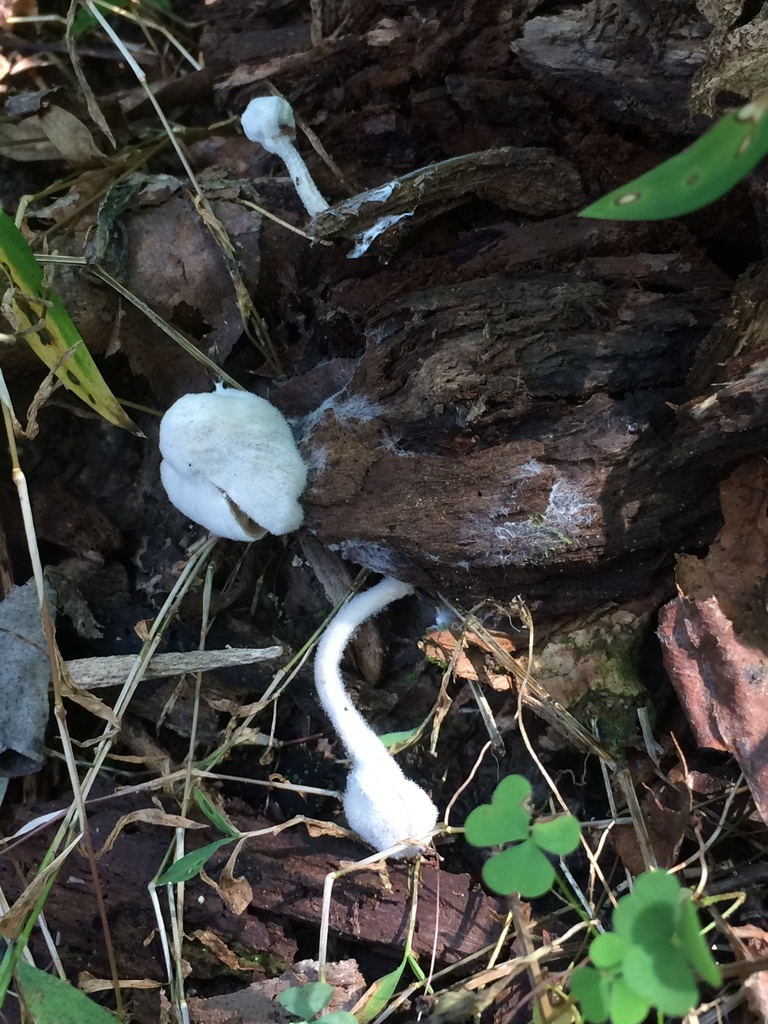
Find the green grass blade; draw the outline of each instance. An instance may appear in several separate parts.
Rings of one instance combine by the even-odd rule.
[[[17,971],[19,983],[25,1004],[37,1024],[115,1024],[114,1016],[68,983],[53,975],[48,974],[22,961],[18,966]]]
[[[187,882],[197,875],[210,857],[222,846],[234,841],[234,837],[227,836],[188,854],[176,861],[155,881],[158,887],[166,884]]]
[[[110,422],[137,434],[142,433],[124,411],[106,384],[77,329],[69,317],[56,293],[45,286],[42,270],[25,238],[8,215],[0,210],[0,266],[11,288],[6,301],[13,328],[25,334],[25,339],[36,354],[49,369],[53,370],[65,386],[72,391],[87,405]],[[41,320],[44,324],[36,331],[31,329]],[[61,362],[70,350],[74,350],[67,359]]]

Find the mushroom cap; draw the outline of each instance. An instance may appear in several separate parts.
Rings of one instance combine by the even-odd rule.
[[[275,153],[282,150],[281,143],[288,139],[292,140],[295,136],[295,121],[292,106],[283,97],[268,96],[252,99],[241,116],[241,122],[244,133],[249,140],[260,143],[268,152]]]
[[[160,426],[161,478],[170,499],[186,516],[220,536],[238,540],[252,540],[259,536],[258,527],[279,535],[298,529],[303,520],[303,511],[298,500],[306,484],[307,468],[299,452],[289,426],[282,414],[266,400],[246,392],[219,389],[212,393],[188,394],[179,399],[165,414]]]

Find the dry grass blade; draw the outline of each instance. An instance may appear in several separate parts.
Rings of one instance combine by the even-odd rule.
[[[191,183],[198,194],[202,194],[200,187],[190,165],[175,133],[171,127],[157,99],[147,83],[146,75],[104,17],[93,0],[73,0],[73,8],[78,4],[82,4],[99,24],[104,31],[121,53],[142,87],[154,109]]]
[[[206,197],[200,195],[193,197],[194,205],[202,221],[208,229],[222,254],[233,286],[244,330],[258,348],[265,359],[278,375],[283,372],[278,355],[263,319],[256,309],[253,300],[237,265],[234,248],[225,227],[215,215]]]
[[[72,851],[80,843],[83,834],[79,833],[54,860],[38,873],[8,911],[0,917],[0,935],[9,940],[15,939],[20,933],[22,927],[28,915],[36,903],[51,878],[55,876]]]
[[[67,15],[66,24],[65,40],[70,60],[91,117],[116,150],[117,143],[89,85],[82,68],[73,31],[75,18],[81,0],[71,0]]]
[[[439,596],[442,603],[470,629],[479,636],[492,652],[498,664],[507,671],[520,683],[526,682],[526,691],[523,696],[524,704],[555,728],[567,739],[579,748],[596,755],[612,769],[616,768],[615,760],[574,717],[558,702],[552,699],[543,687],[534,680],[526,670],[506,651],[502,648],[493,636],[474,615],[463,613],[442,595]]]

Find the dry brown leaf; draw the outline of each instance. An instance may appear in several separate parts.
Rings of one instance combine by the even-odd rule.
[[[658,791],[647,789],[641,801],[641,807],[650,843],[660,868],[671,868],[675,863],[690,818],[691,808],[690,794],[684,785],[670,783],[666,786],[657,782]],[[632,825],[618,825],[612,833],[616,851],[625,868],[636,876],[646,869],[635,829]]]
[[[24,891],[10,908],[0,919],[0,935],[9,940],[16,938],[24,923],[29,912],[36,903],[42,892],[50,876],[56,873],[72,851],[79,843],[82,836],[82,832],[45,868],[37,874]]]
[[[16,124],[8,123],[0,124],[0,155],[12,160],[23,162],[29,162],[59,159],[59,154],[56,148],[48,139],[43,129],[39,116],[35,115]]]
[[[459,677],[477,682],[488,682],[497,689],[510,689],[509,677],[505,674],[489,672],[485,667],[479,667],[476,659],[471,659],[469,653],[474,648],[488,654],[492,653],[487,644],[473,632],[467,631],[461,636],[450,630],[431,630],[418,645],[424,652],[426,658],[445,666],[449,664],[454,656],[457,645],[461,642],[462,648],[455,661],[455,674]],[[488,631],[507,653],[512,654],[517,649],[509,637],[502,633],[494,631]]]
[[[82,971],[78,976],[78,989],[86,994],[109,991],[113,991],[114,985],[112,979],[100,979],[86,971]],[[119,985],[121,989],[155,989],[161,986],[160,982],[147,979],[119,979]]]
[[[768,654],[736,637],[731,621],[723,614],[716,597],[703,601],[692,601],[680,597],[666,605],[660,613],[658,634],[662,643],[664,663],[700,746],[729,751],[734,754],[751,790],[757,809],[764,821],[768,822],[768,764],[765,757],[765,746],[768,735],[768,711],[763,692],[768,675]]]
[[[234,872],[238,856],[245,840],[241,838],[235,846],[221,873],[218,888],[219,893],[226,904],[239,916],[250,906],[253,898],[253,890],[245,877],[235,877]]]
[[[44,133],[65,160],[77,167],[86,167],[96,164],[101,164],[106,158],[96,144],[90,131],[84,123],[73,114],[61,107],[51,104],[40,115],[40,123]]]
[[[346,829],[330,822],[307,818],[303,819],[306,826],[308,834],[313,838],[324,836],[346,839],[350,838],[350,832]]]
[[[688,555],[677,557],[676,580],[681,595],[699,601],[715,596],[723,613],[732,622],[734,629],[740,636],[758,641],[763,647],[768,637],[768,615],[765,602],[766,572],[768,565],[768,517],[766,513],[768,498],[768,462],[761,457],[747,460],[720,485],[720,498],[724,525],[704,558]]]
[[[209,825],[199,823],[180,815],[170,814],[155,808],[148,808],[124,814],[117,822],[101,848],[96,854],[97,861],[111,849],[120,833],[127,825],[137,822],[154,825],[158,825],[175,828],[194,829],[206,829]]]
[[[768,615],[765,598],[768,557],[768,464],[763,457],[748,459],[721,484],[720,495],[725,525],[703,559],[683,555],[678,561],[677,578],[681,595],[660,610],[658,634],[662,644],[664,663],[700,745],[733,753],[746,778],[761,817],[768,822],[768,766],[764,754],[768,731],[768,711],[763,694],[768,677]]]

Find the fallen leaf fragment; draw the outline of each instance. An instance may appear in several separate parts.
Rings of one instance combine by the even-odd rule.
[[[768,625],[764,597],[768,551],[768,520],[765,513],[768,490],[768,464],[764,458],[747,459],[721,486],[721,502],[725,523],[705,559],[683,556],[678,561],[678,586],[682,595],[661,608],[658,631],[666,668],[700,746],[733,753],[744,774],[761,817],[768,823],[768,762],[764,754],[768,733],[768,703],[764,697],[768,686]]]
[[[428,660],[447,666],[455,656],[455,672],[458,677],[480,683],[485,683],[497,690],[506,691],[512,688],[512,683],[508,674],[494,671],[492,658],[485,657],[492,654],[486,643],[472,631],[466,631],[463,635],[458,635],[450,630],[435,630],[428,632],[419,644]],[[504,633],[489,631],[506,653],[513,654],[516,647]],[[456,648],[461,643],[462,650],[456,655]]]

